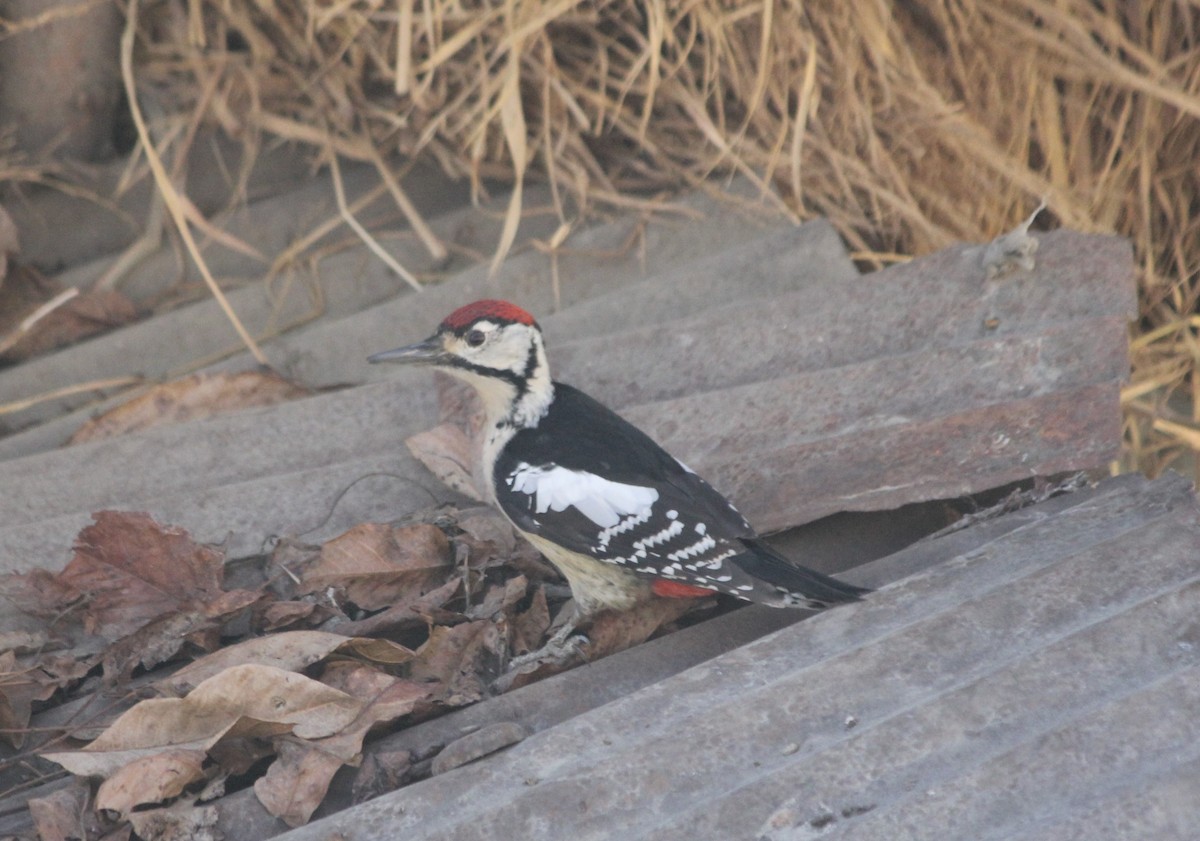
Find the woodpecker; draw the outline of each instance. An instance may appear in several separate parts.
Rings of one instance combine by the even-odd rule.
[[[529,312],[503,300],[480,300],[453,311],[427,340],[370,356],[369,361],[432,365],[470,383],[478,392],[485,412],[482,462],[484,485],[502,514],[566,577],[576,604],[576,620],[567,628],[603,609],[626,610],[647,597],[701,597],[719,593],[770,606],[818,609],[859,599],[866,591],[790,562],[767,545],[735,507],[700,476],[619,415],[572,386],[552,380],[541,329]]]

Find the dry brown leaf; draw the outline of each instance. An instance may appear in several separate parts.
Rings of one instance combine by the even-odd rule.
[[[485,695],[486,676],[498,670],[502,642],[500,631],[495,623],[485,619],[452,626],[435,626],[431,631],[429,639],[418,649],[416,658],[412,661],[409,674],[414,681],[430,681],[440,686],[440,701],[450,706],[459,706],[479,700]]]
[[[468,565],[475,570],[501,565],[511,567],[535,581],[560,580],[562,575],[530,544],[519,538],[514,528],[498,511],[490,507],[473,509],[461,513],[454,524],[463,532],[454,538],[455,544],[465,546],[468,551]]]
[[[341,634],[312,630],[301,630],[273,634],[248,640],[222,648],[194,662],[156,683],[158,689],[178,695],[185,694],[206,680],[233,666],[252,664],[264,665],[288,671],[300,671],[319,662],[335,652],[388,664],[403,663],[415,656],[411,650],[388,640],[348,637]]]
[[[365,755],[352,786],[352,799],[355,804],[363,802],[398,788],[406,782],[412,767],[412,756],[406,749],[392,751],[371,751]]]
[[[368,732],[377,725],[411,713],[416,704],[431,698],[431,687],[387,675],[373,668],[350,661],[339,661],[329,664],[322,676],[322,682],[335,687],[353,697],[370,700],[356,720],[338,733],[322,739],[302,742],[286,737],[280,740],[279,758],[272,764],[265,777],[255,782],[255,792],[267,810],[294,827],[306,823],[323,798],[334,775],[343,764],[354,763],[361,758],[362,743]]]
[[[205,778],[203,765],[207,757],[203,750],[175,749],[138,759],[122,768],[103,782],[97,791],[95,809],[115,812],[124,821],[136,807],[165,802],[178,796],[190,785]]]
[[[18,738],[22,740],[13,744],[19,748],[24,736],[20,731],[28,725],[31,714],[32,701],[42,693],[43,688],[31,677],[28,668],[18,666],[16,655],[11,650],[0,656],[0,725],[8,739]]]
[[[339,624],[339,631],[357,636],[376,636],[428,625],[450,600],[457,596],[461,588],[462,578],[455,576],[442,585],[424,594],[407,597],[372,616],[360,620]]]
[[[363,664],[348,661],[332,662],[322,675],[321,680],[353,697],[366,700],[366,705],[358,718],[339,733],[313,742],[327,752],[349,762],[359,758],[363,739],[375,727],[411,713],[418,704],[432,698],[436,687],[409,679],[391,676]]]
[[[438,420],[443,423],[450,423],[459,427],[469,439],[474,439],[481,432],[485,417],[482,404],[475,389],[464,381],[445,372],[437,371],[434,375],[435,390],[438,403]]]
[[[451,559],[449,542],[439,528],[430,524],[394,527],[385,524],[365,523],[357,526],[325,544],[316,563],[304,573],[300,591],[315,592],[334,587],[344,591],[347,599],[363,609],[378,609],[424,592],[444,581]]]
[[[509,624],[510,636],[510,650],[515,654],[522,654],[534,651],[538,648],[550,625],[551,619],[546,599],[544,588],[538,587],[534,592],[529,608],[515,617]]]
[[[299,674],[269,666],[249,664],[231,667],[200,683],[186,698],[151,699],[142,701],[118,718],[102,735],[81,750],[45,753],[45,757],[78,775],[107,777],[127,763],[166,748],[206,749],[241,725],[238,736],[251,735],[260,724],[264,734],[277,735],[281,724],[299,737],[313,739],[333,735],[355,720],[364,707],[363,701]]]
[[[279,745],[279,756],[264,776],[254,782],[254,793],[268,812],[294,828],[306,823],[324,798],[333,775],[344,765],[342,760],[308,744],[284,738]]]
[[[408,662],[416,655],[412,650],[399,644],[385,639],[356,637],[348,640],[338,651],[342,654],[352,656],[378,664],[393,666]]]
[[[248,371],[237,373],[202,373],[154,386],[149,391],[122,404],[87,422],[77,430],[68,443],[73,444],[108,439],[146,428],[201,419],[224,413],[248,408],[269,406],[311,395],[311,390],[298,386],[271,372]]]
[[[203,603],[203,611],[208,618],[219,621],[227,621],[245,609],[254,605],[262,599],[264,594],[261,590],[254,590],[234,589],[236,590],[223,591],[214,598]]]
[[[0,595],[13,606],[31,616],[53,621],[52,630],[57,633],[62,630],[61,625],[78,619],[77,614],[84,604],[84,594],[62,578],[61,573],[53,573],[40,569],[34,569],[27,573],[0,575]]]
[[[474,566],[478,566],[493,558],[506,559],[518,548],[518,536],[512,525],[495,509],[489,507],[473,509],[460,513],[454,524],[464,533],[455,540],[465,542],[471,550],[470,563]]]
[[[631,647],[644,641],[665,625],[676,620],[707,600],[677,598],[654,598],[640,603],[630,610],[621,612],[607,611],[598,614],[587,631],[588,642],[583,646],[583,655],[588,660],[594,660]]]
[[[219,630],[201,611],[186,610],[167,614],[152,620],[133,633],[115,642],[105,650],[102,660],[105,680],[112,684],[127,681],[136,668],[150,669],[173,658],[190,642],[202,650],[209,650],[219,644],[218,635],[205,632]]]
[[[398,683],[404,683],[405,679],[390,675],[375,668],[357,661],[336,659],[329,662],[323,667],[320,676],[321,682],[354,697],[362,699],[375,699],[381,692]]]
[[[455,424],[443,423],[431,429],[410,436],[405,442],[411,454],[419,461],[440,481],[454,491],[477,501],[483,500],[472,471],[475,458],[475,447],[466,434]]]
[[[23,731],[29,724],[33,702],[47,700],[58,690],[82,679],[92,665],[87,660],[58,654],[49,654],[38,657],[18,659],[12,650],[0,654],[0,722],[1,734],[13,747],[20,748],[26,735]]]
[[[472,619],[497,619],[510,612],[515,605],[525,597],[528,587],[528,580],[521,574],[508,579],[502,584],[497,584],[489,587],[483,601],[468,608],[465,614]]]
[[[92,810],[88,808],[89,790],[85,784],[77,783],[50,793],[43,797],[32,798],[27,802],[34,827],[41,841],[76,841],[82,836],[81,829],[94,820]]]
[[[218,812],[214,806],[195,806],[185,799],[164,808],[133,812],[128,817],[134,831],[142,841],[219,841],[223,837],[217,833]]]
[[[354,764],[360,760],[363,740],[371,729],[378,725],[411,713],[417,704],[432,697],[432,686],[389,676],[360,664],[343,662],[331,664],[322,680],[331,683],[354,697],[371,699],[356,721],[332,736],[299,744],[295,739],[283,739],[280,758],[269,769],[266,777],[255,784],[255,792],[268,811],[293,826],[306,822],[325,795],[333,776],[343,764]]]
[[[275,739],[288,734],[290,727],[285,724],[270,724],[251,719],[242,719],[207,748],[207,753],[226,776],[246,774],[258,761],[276,755]]]
[[[6,210],[0,205],[0,285],[3,285],[7,273],[9,256],[20,252],[18,231],[15,224]]]
[[[18,655],[29,654],[46,650],[55,646],[55,642],[49,633],[44,630],[25,630],[19,631],[0,632],[0,652],[7,652],[11,651]]]
[[[586,629],[586,640],[576,652],[563,656],[560,652],[548,651],[541,656],[501,675],[492,685],[493,691],[506,692],[570,669],[582,661],[591,661],[631,647],[645,641],[659,629],[695,608],[700,600],[655,598],[638,604],[628,611],[606,611],[597,615]]]
[[[227,605],[229,598],[238,603],[257,598],[244,594],[230,597],[221,589],[224,570],[222,555],[214,549],[195,543],[182,528],[158,525],[147,513],[103,511],[93,514],[94,524],[83,529],[77,538],[73,558],[64,570],[55,576],[38,570],[24,576],[14,576],[6,585],[24,587],[29,597],[16,603],[29,612],[54,616],[78,605],[85,629],[110,641],[125,637],[159,616],[175,611],[201,608],[212,603]]]
[[[262,630],[266,632],[276,631],[286,627],[300,623],[311,625],[317,625],[332,615],[329,608],[312,601],[277,601],[269,604],[263,612],[262,617]]]
[[[138,314],[136,306],[119,292],[108,290],[91,290],[79,292],[48,279],[31,267],[9,263],[7,272],[0,287],[0,361],[15,362],[67,345],[134,320]]]

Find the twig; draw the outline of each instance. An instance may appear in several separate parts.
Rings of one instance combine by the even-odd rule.
[[[422,287],[418,279],[392,257],[351,213],[346,200],[336,153],[330,153],[331,171],[337,204],[343,219],[372,251],[395,273],[403,279],[416,291],[421,291]]]
[[[439,262],[444,261],[448,255],[447,249],[440,239],[430,228],[411,201],[375,147],[368,145],[369,152],[381,177],[399,208],[409,223],[413,231],[434,259]]]
[[[76,394],[107,389],[138,385],[144,382],[143,378],[135,376],[127,376],[100,380],[96,380],[64,387],[30,397],[0,405],[0,415],[15,413],[45,402]]]
[[[208,287],[241,339],[259,364],[269,367],[269,361],[242,323],[212,276],[192,236],[187,222],[185,206],[169,177],[152,142],[139,105],[133,73],[132,57],[137,28],[138,0],[129,0],[127,11],[127,23],[121,39],[120,63],[131,115],[156,182],[174,222],[191,256]]]
[[[12,331],[0,341],[0,353],[4,353],[16,345],[37,323],[67,302],[78,296],[80,290],[74,286],[65,289],[43,304],[27,317]]]
[[[125,249],[93,284],[93,289],[105,291],[114,289],[140,263],[158,250],[161,245],[165,221],[163,213],[165,205],[161,195],[156,192],[151,199],[151,204],[143,232],[136,241]]]
[[[329,217],[298,239],[293,242],[276,257],[268,273],[268,279],[278,274],[283,268],[297,259],[300,254],[338,227],[341,223],[341,215]],[[361,196],[348,206],[353,214],[362,211],[386,192],[386,185],[380,184]]]

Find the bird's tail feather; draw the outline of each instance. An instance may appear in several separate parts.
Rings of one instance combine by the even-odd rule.
[[[739,567],[754,578],[775,586],[779,591],[779,602],[771,601],[765,603],[783,606],[807,603],[810,607],[823,607],[859,600],[871,590],[848,584],[826,575],[793,563],[760,540],[742,539],[751,551],[736,556],[732,559]]]

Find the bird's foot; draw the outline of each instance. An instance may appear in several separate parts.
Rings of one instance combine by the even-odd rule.
[[[563,672],[587,659],[585,648],[591,641],[586,635],[574,633],[575,629],[574,623],[568,623],[550,638],[548,642],[539,649],[511,659],[506,670],[494,680],[491,689],[497,695],[544,677]]]
[[[515,671],[531,664],[547,663],[557,665],[563,665],[582,654],[583,648],[589,641],[587,635],[575,633],[576,627],[575,622],[567,622],[539,649],[514,658],[510,662],[508,671]]]

